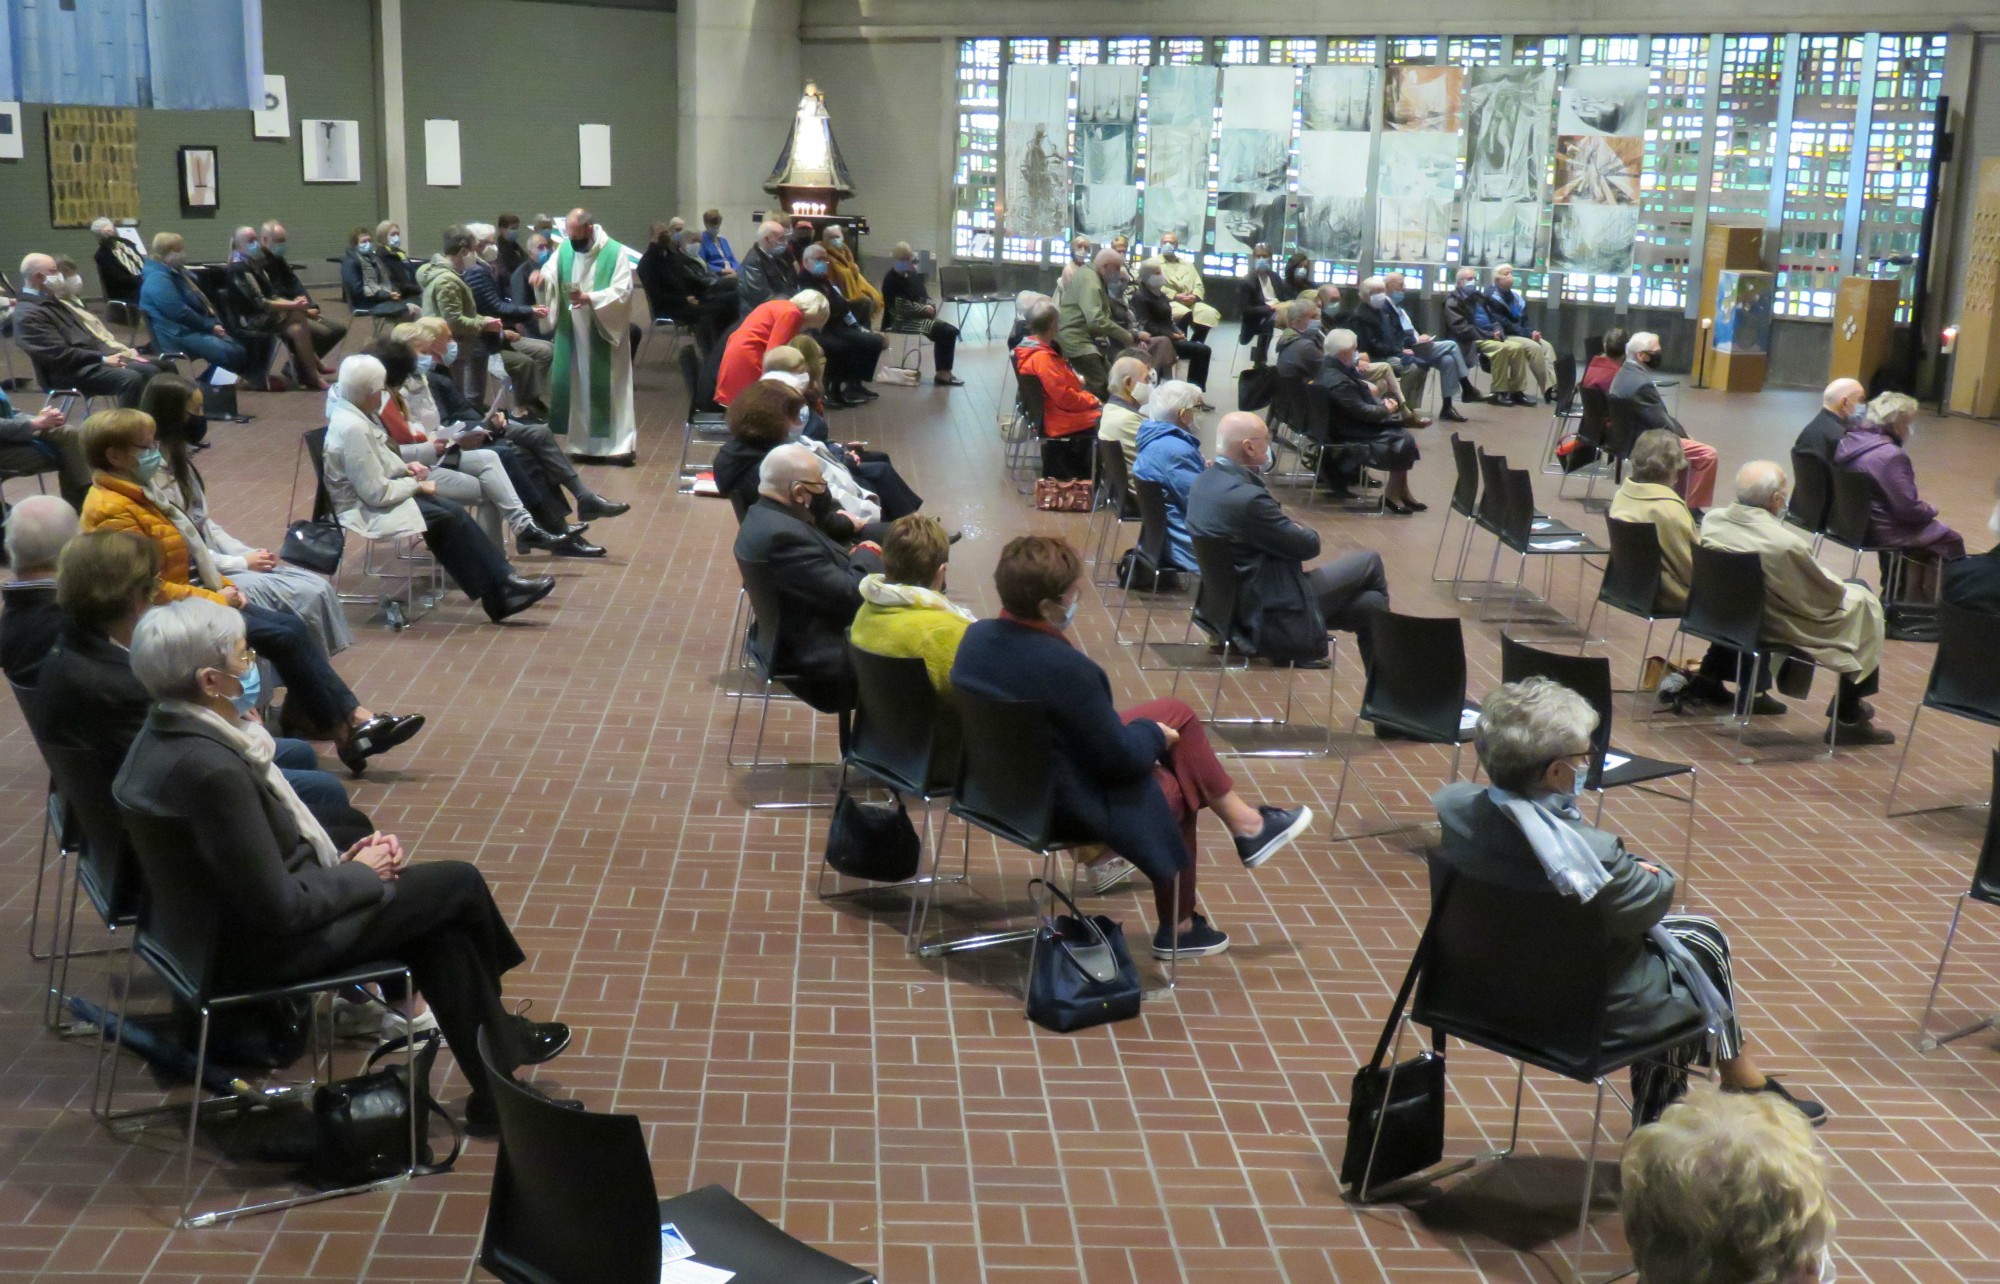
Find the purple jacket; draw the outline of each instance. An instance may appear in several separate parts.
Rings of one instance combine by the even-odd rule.
[[[1911,459],[1900,443],[1879,426],[1862,423],[1849,430],[1836,447],[1834,461],[1836,468],[1866,473],[1876,481],[1877,491],[1870,508],[1868,538],[1873,543],[1894,548],[1927,545],[1952,532],[1936,520],[1938,509],[1919,498]]]

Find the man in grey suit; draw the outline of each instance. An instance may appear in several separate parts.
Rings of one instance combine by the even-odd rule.
[[[1240,586],[1233,637],[1245,652],[1281,663],[1311,663],[1325,659],[1327,629],[1354,632],[1365,669],[1372,668],[1371,610],[1390,606],[1383,559],[1373,551],[1344,552],[1309,572],[1302,565],[1322,552],[1319,533],[1288,518],[1260,478],[1271,462],[1269,431],[1262,418],[1241,410],[1223,416],[1217,428],[1216,459],[1191,486],[1187,519],[1191,535],[1229,540]]]
[[[1626,360],[1614,377],[1608,393],[1612,440],[1625,443],[1627,450],[1643,432],[1654,429],[1670,430],[1679,438],[1688,467],[1676,487],[1693,510],[1705,510],[1713,504],[1719,456],[1713,447],[1692,439],[1665,406],[1652,373],[1660,361],[1661,344],[1657,334],[1642,331],[1632,334],[1626,342]]]
[[[826,487],[817,457],[806,446],[795,444],[776,447],[765,456],[759,471],[759,501],[745,511],[733,549],[737,561],[768,566],[784,609],[771,655],[758,657],[773,671],[792,677],[785,685],[806,704],[821,712],[840,714],[843,748],[852,695],[845,634],[862,601],[858,586],[865,575],[882,569],[879,547],[871,541],[858,544],[852,553],[819,530],[810,514],[814,495]]]
[[[1789,1101],[1816,1125],[1827,1113],[1818,1103],[1790,1094],[1746,1056],[1733,1010],[1728,942],[1718,925],[1703,917],[1670,915],[1677,877],[1659,864],[1635,858],[1615,835],[1586,825],[1576,804],[1591,761],[1598,715],[1580,695],[1542,677],[1496,688],[1483,705],[1475,744],[1492,786],[1455,781],[1432,798],[1441,824],[1441,842],[1428,856],[1445,873],[1518,891],[1577,896],[1598,906],[1604,915],[1602,949],[1607,973],[1603,1036],[1607,1046],[1644,1042],[1683,1025],[1703,1012],[1696,981],[1671,960],[1655,925],[1685,949],[1671,951],[1698,968],[1732,1012],[1717,1031],[1718,1077],[1725,1091],[1770,1093]],[[1649,1117],[1673,1099],[1704,1039],[1698,1037],[1667,1056],[1667,1067],[1645,1062],[1633,1069],[1635,1108]],[[1560,829],[1581,842],[1601,869],[1576,873],[1556,868],[1574,856]],[[1532,941],[1522,947],[1545,952],[1564,948],[1562,941]],[[1587,873],[1596,886],[1580,891],[1575,881]],[[1590,1014],[1574,1012],[1576,1021],[1588,1023]],[[1531,823],[1542,832],[1530,839]]]

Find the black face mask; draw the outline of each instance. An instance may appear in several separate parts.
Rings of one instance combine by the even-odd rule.
[[[189,415],[183,422],[182,435],[189,444],[199,444],[205,440],[209,427],[209,420],[205,414]]]
[[[587,251],[591,246],[593,238],[589,233],[579,237],[571,237],[570,241],[575,250],[580,252]]]

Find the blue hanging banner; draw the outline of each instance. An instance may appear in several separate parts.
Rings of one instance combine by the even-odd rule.
[[[142,107],[189,110],[251,109],[262,102],[262,43],[261,0],[73,0],[68,5],[24,0],[0,0],[0,100],[79,106]]]

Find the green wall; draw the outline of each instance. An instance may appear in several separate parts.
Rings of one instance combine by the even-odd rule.
[[[175,229],[186,238],[191,259],[221,259],[234,226],[274,218],[287,224],[293,251],[311,281],[333,279],[332,265],[319,261],[342,247],[352,225],[378,219],[380,139],[375,102],[372,5],[366,0],[264,0],[266,71],[286,77],[294,133],[287,139],[254,139],[248,111],[171,112],[143,110],[138,113],[142,236]],[[96,292],[95,274],[88,261],[96,242],[87,229],[53,230],[50,225],[44,107],[25,105],[23,127],[26,155],[21,161],[0,161],[0,265],[11,277],[27,252],[69,253],[82,263],[88,290]],[[297,121],[318,118],[362,121],[362,183],[306,185]],[[184,216],[179,208],[178,147],[210,144],[218,149],[219,209],[204,217]]]
[[[596,211],[614,237],[642,246],[648,223],[671,216],[676,158],[675,16],[671,11],[616,9],[515,0],[403,0],[409,211],[406,246],[430,254],[445,223],[545,210],[558,215],[580,203]],[[285,140],[254,140],[249,112],[138,112],[142,235],[180,230],[194,259],[220,260],[234,226],[275,218],[287,225],[295,259],[309,282],[332,282],[338,274],[326,258],[343,250],[351,227],[387,217],[372,0],[263,0],[266,68],[286,78],[294,133]],[[68,253],[82,261],[88,290],[96,290],[89,230],[50,228],[43,107],[24,107],[25,158],[0,162],[0,267],[11,277],[26,252]],[[361,121],[361,183],[304,184],[298,122],[312,117]],[[208,144],[217,148],[221,207],[210,217],[186,216],[178,207],[177,148]],[[464,186],[453,189],[426,187],[422,122],[427,116],[459,119]],[[612,125],[613,187],[586,191],[578,186],[577,124],[584,122]]]
[[[562,214],[579,204],[593,210],[611,236],[635,247],[644,245],[649,224],[673,216],[677,104],[674,12],[496,0],[404,0],[405,97],[410,206],[406,245],[427,255],[435,251],[443,226],[469,220],[492,222],[500,212]],[[462,187],[430,187],[425,182],[424,122],[429,117],[459,121]],[[578,124],[610,124],[613,155],[611,188],[579,187]]]

